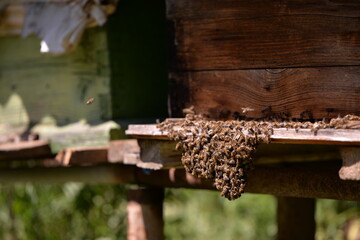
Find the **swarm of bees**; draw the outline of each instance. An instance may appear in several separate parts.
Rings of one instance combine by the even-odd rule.
[[[167,132],[170,139],[178,142],[176,146],[176,150],[182,150],[182,163],[186,171],[197,177],[214,180],[215,187],[221,192],[221,195],[231,200],[239,198],[244,191],[247,183],[247,175],[253,164],[253,156],[259,143],[270,143],[270,137],[273,133],[273,128],[292,128],[296,130],[303,128],[311,128],[315,135],[319,129],[326,128],[346,128],[348,122],[354,120],[359,121],[360,117],[352,115],[348,115],[343,118],[339,118],[331,119],[328,123],[324,120],[313,123],[312,122],[272,121],[248,121],[242,120],[220,121],[209,120],[200,115],[188,114],[183,121],[171,121],[167,120],[159,124],[158,127],[161,131]]]
[[[332,118],[328,122],[325,118],[321,121],[312,122],[308,121],[303,122],[293,121],[275,121],[267,122],[268,125],[274,128],[291,128],[296,130],[297,131],[300,129],[311,129],[315,136],[316,135],[319,129],[335,128],[336,129],[344,129],[348,128],[351,129],[356,129],[360,127],[359,120],[360,122],[360,117],[355,115],[347,115],[343,117]]]
[[[261,142],[270,142],[271,129],[264,122],[248,121],[209,121],[201,117],[188,114],[185,120],[181,122],[177,122],[165,121],[158,126],[163,131],[167,131],[172,140],[178,141],[176,148],[182,150],[182,163],[187,171],[197,177],[209,179],[213,179],[216,187],[221,193],[221,195],[231,200],[237,199],[244,191],[247,181],[247,172],[251,169],[253,156],[257,145]]]

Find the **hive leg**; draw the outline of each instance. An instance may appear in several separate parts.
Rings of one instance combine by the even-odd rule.
[[[316,227],[314,214],[315,212],[315,199],[307,198],[283,197],[277,197],[277,215],[278,233],[277,240],[286,240],[290,239],[295,240],[314,240],[315,236],[315,229]]]
[[[163,216],[163,206],[164,190],[160,188],[147,188],[145,189],[134,189],[128,190],[127,220],[128,227],[127,232],[128,236],[127,237],[128,240],[164,240],[163,229],[164,225]]]

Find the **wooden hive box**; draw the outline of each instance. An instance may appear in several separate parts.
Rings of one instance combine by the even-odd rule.
[[[235,116],[252,118],[273,117],[303,119],[322,119],[353,114],[360,115],[360,46],[358,17],[360,17],[360,5],[353,1],[322,1],[316,0],[302,1],[298,0],[292,1],[245,1],[235,0],[223,1],[217,0],[183,1],[167,0],[167,16],[172,34],[170,42],[171,56],[170,70],[171,114],[174,117],[182,116],[182,109],[193,105],[196,111],[206,114],[215,119],[230,119]],[[247,107],[255,110],[244,114],[241,110]]]

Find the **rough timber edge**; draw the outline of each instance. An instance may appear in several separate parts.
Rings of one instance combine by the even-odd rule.
[[[281,143],[304,144],[320,144],[343,145],[360,145],[360,129],[319,129],[316,134],[310,129],[297,129],[299,130],[292,129],[278,128],[274,128],[274,132],[271,136],[271,143]],[[128,130],[126,130],[126,134],[135,138],[145,138],[156,139],[169,140],[168,136],[166,131],[162,132],[157,128],[156,124],[141,124],[137,125],[129,125]]]

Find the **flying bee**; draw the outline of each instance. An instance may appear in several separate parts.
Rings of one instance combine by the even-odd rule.
[[[88,105],[93,103],[95,99],[96,98],[89,98],[86,103]]]

